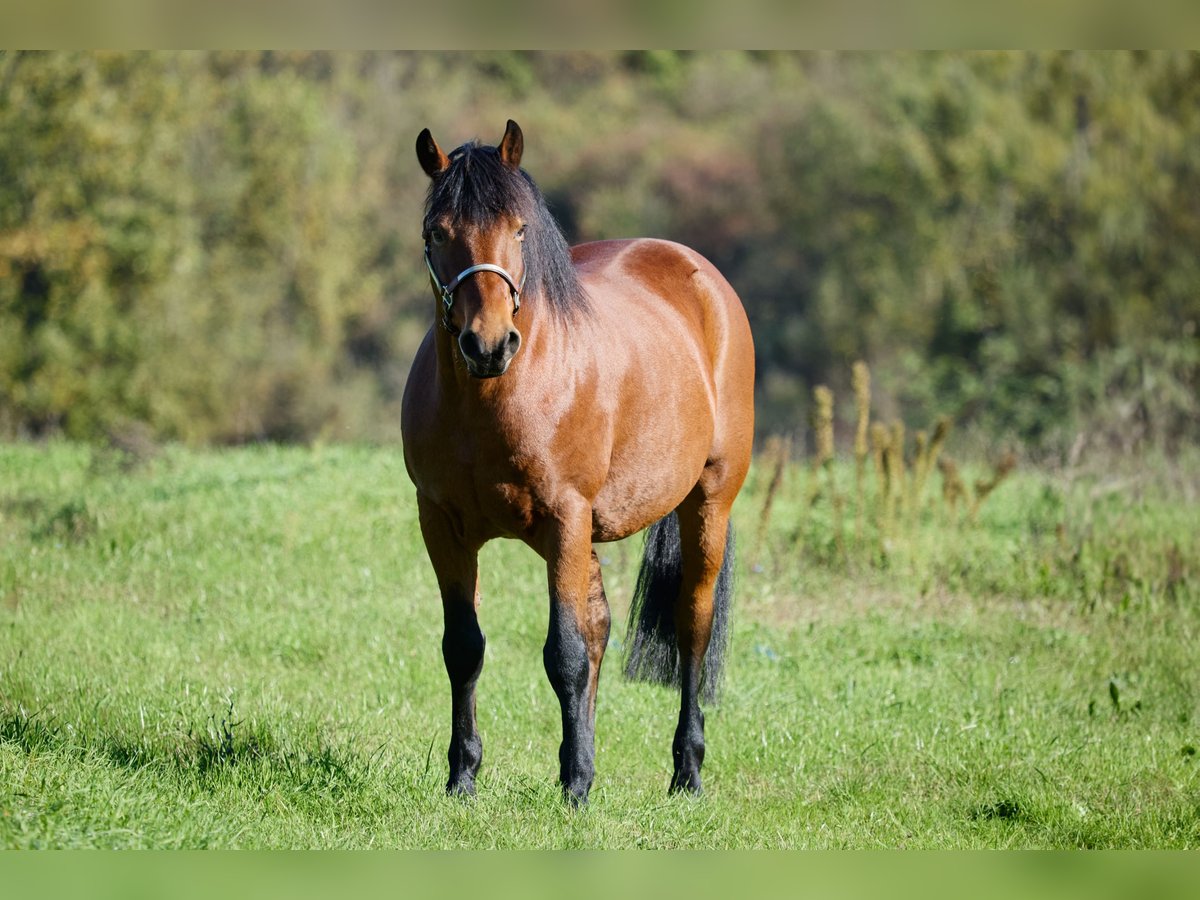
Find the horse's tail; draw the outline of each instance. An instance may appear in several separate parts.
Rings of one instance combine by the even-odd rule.
[[[626,640],[627,648],[625,674],[630,680],[648,681],[671,685],[681,685],[681,671],[674,617],[674,607],[682,582],[681,545],[677,515],[673,512],[651,525],[646,534],[643,556],[630,609]],[[729,634],[729,613],[733,590],[734,540],[732,521],[727,528],[724,559],[715,584],[713,621],[710,641],[702,667],[701,694],[706,703],[716,700]]]

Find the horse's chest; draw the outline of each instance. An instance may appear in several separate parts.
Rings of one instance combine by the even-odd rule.
[[[457,454],[452,450],[443,452],[440,458],[423,468],[430,476],[419,478],[419,489],[438,505],[455,513],[470,538],[482,541],[497,537],[528,538],[546,517],[548,505],[538,488],[540,479],[512,465],[510,461],[496,462],[465,454]]]
[[[495,530],[507,536],[529,538],[546,516],[546,505],[527,484],[518,482],[514,479],[506,480],[502,479],[497,481],[485,480],[476,487],[480,514],[489,522]]]
[[[480,465],[477,460],[475,465],[462,468],[456,486],[443,494],[443,504],[458,511],[466,530],[474,540],[484,541],[498,537],[508,537],[531,540],[548,516],[548,505],[536,489],[536,480],[528,478],[506,466],[496,467]]]

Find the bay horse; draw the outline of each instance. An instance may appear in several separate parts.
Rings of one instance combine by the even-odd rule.
[[[608,240],[569,247],[537,187],[521,167],[523,132],[511,119],[498,147],[468,141],[447,156],[425,128],[415,143],[420,164],[430,180],[423,221],[424,254],[434,301],[434,319],[412,365],[403,396],[402,431],[405,465],[416,488],[421,532],[439,585],[444,615],[442,650],[453,698],[447,793],[473,796],[483,752],[475,712],[475,690],[484,660],[485,638],[479,622],[478,551],[485,542],[499,537],[521,539],[546,561],[550,606],[543,665],[561,706],[560,780],[566,799],[584,804],[594,778],[595,694],[611,623],[594,543],[619,540],[649,527],[630,618],[626,675],[680,686],[681,708],[673,743],[672,791],[700,792],[704,742],[701,698],[712,700],[720,674],[732,584],[731,507],[748,471],[753,433],[754,356],[750,329],[740,299],[714,266],[689,247],[654,239]]]

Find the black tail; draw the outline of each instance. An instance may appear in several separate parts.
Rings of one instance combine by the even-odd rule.
[[[677,686],[681,683],[680,664],[674,618],[674,606],[681,587],[681,556],[679,526],[676,514],[672,512],[647,530],[643,557],[630,610],[627,638],[626,678]],[[701,680],[701,695],[707,703],[716,700],[728,639],[729,617],[733,588],[734,542],[732,522],[727,530],[724,560],[714,588],[714,616],[710,641],[703,664]]]

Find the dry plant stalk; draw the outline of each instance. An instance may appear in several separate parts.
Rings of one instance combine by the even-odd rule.
[[[956,462],[949,455],[941,457],[936,464],[943,475],[943,497],[948,513],[952,519],[956,518],[959,500],[968,500],[966,487],[962,479]]]
[[[832,482],[832,469],[830,469],[831,481],[832,506],[834,515],[835,543],[842,560],[848,562],[849,558],[844,535],[844,499],[841,494],[837,492]]]
[[[878,491],[879,511],[881,515],[886,510],[887,498],[890,489],[889,472],[887,467],[885,451],[890,442],[887,428],[880,422],[871,423],[870,434],[872,452],[877,479]]]
[[[764,500],[758,531],[758,544],[761,545],[766,534],[774,502],[781,488],[787,461],[790,456],[790,439],[775,435],[769,438],[764,453],[765,460],[773,461],[773,471]]]
[[[813,415],[813,425],[816,437],[816,453],[815,466],[820,467],[826,466],[833,458],[833,393],[827,386],[819,385],[813,389],[814,408]]]
[[[815,453],[813,461],[813,479],[810,500],[810,505],[816,502],[820,495],[821,489],[820,477],[822,470],[826,470],[832,487],[832,471],[829,465],[833,458],[833,393],[826,385],[819,385],[813,388],[813,399],[814,403],[811,415],[811,423],[815,436]]]
[[[936,421],[932,437],[929,443],[924,462],[920,464],[917,474],[917,483],[915,487],[915,492],[918,498],[923,497],[925,485],[929,475],[938,463],[940,455],[951,429],[951,421],[949,417],[941,416]]]
[[[992,475],[988,480],[980,479],[975,482],[975,495],[971,510],[971,519],[975,518],[982,503],[993,490],[1012,472],[1016,465],[1016,455],[1011,451],[1007,451],[995,466]]]
[[[833,428],[834,408],[834,397],[832,391],[826,386],[820,385],[814,388],[814,419],[813,423],[816,436],[816,470],[814,474],[815,479],[819,478],[822,469],[825,473],[834,522],[835,542],[843,559],[847,557],[844,536],[844,501],[837,488],[835,470],[832,464],[834,457],[834,432]]]
[[[947,416],[941,416],[936,421],[929,449],[928,471],[938,464],[938,458],[943,448],[951,429],[951,419]]]
[[[910,507],[915,513],[920,510],[921,494],[928,469],[929,455],[929,447],[928,434],[925,430],[921,429],[915,432],[914,437],[915,454],[911,487]]]
[[[871,381],[869,367],[861,360],[854,363],[852,367],[852,388],[855,396],[857,417],[856,434],[854,448],[855,455],[865,459],[868,451],[868,437],[870,402],[870,387]]]
[[[851,381],[855,398],[857,418],[854,446],[855,468],[856,536],[861,539],[863,528],[864,502],[864,490],[866,459],[869,451],[868,442],[870,404],[870,372],[866,363],[860,359],[853,364]]]
[[[903,505],[906,481],[906,471],[904,455],[905,447],[905,427],[902,421],[898,419],[892,422],[888,452],[891,458],[890,465],[891,483],[892,489],[889,499],[892,512]]]

